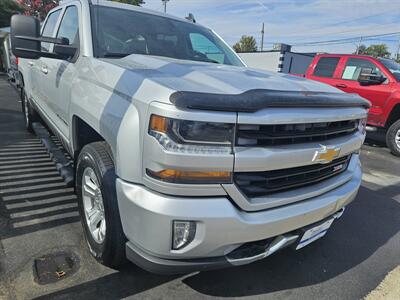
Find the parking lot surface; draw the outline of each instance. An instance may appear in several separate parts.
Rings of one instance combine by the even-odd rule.
[[[357,198],[346,210],[342,218],[335,222],[326,237],[298,251],[287,249],[264,260],[243,267],[196,273],[183,276],[161,276],[148,273],[129,263],[118,271],[101,266],[89,254],[83,236],[73,189],[65,186],[54,165],[38,138],[27,133],[24,128],[18,95],[4,78],[0,76],[0,299],[115,299],[128,298],[151,299],[195,299],[231,297],[244,297],[263,299],[361,299],[377,287],[387,274],[400,265],[400,159],[392,156],[385,147],[369,142],[363,147],[362,156],[364,170],[363,183]],[[42,256],[64,254],[74,258],[75,273],[69,276],[61,276],[55,283],[39,284],[34,271]]]

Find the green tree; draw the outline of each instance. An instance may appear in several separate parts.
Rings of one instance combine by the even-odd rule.
[[[22,7],[19,6],[18,3],[12,0],[0,0],[0,27],[6,27],[10,25],[10,20],[11,16],[15,14],[22,13],[23,11]]]
[[[145,3],[144,0],[113,0],[111,1],[117,2],[129,4],[139,6]]]
[[[257,44],[255,39],[253,36],[249,36],[243,35],[240,40],[240,41],[233,45],[233,49],[237,52],[253,52],[257,51]]]
[[[390,53],[387,45],[385,44],[374,44],[367,47],[364,45],[360,45],[360,47],[358,49],[358,54],[367,55],[369,55],[375,57],[390,57]]]

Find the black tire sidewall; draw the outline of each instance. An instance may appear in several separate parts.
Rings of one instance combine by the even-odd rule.
[[[32,131],[31,114],[31,110],[30,105],[25,93],[24,89],[22,89],[21,94],[21,100],[22,110],[24,121],[25,126],[27,130],[31,132]],[[28,121],[26,118],[25,106],[25,102],[27,102],[28,114]]]
[[[124,238],[118,209],[115,184],[116,177],[114,167],[111,168],[102,162],[101,157],[91,145],[87,145],[81,152],[77,160],[76,177],[76,191],[78,198],[78,205],[81,216],[81,220],[85,233],[85,237],[91,253],[97,260],[103,264],[110,266],[119,265],[113,261],[122,259],[118,255],[117,250]],[[100,186],[103,201],[106,225],[106,232],[104,241],[100,244],[93,239],[87,224],[83,205],[82,192],[82,177],[84,170],[88,167],[92,168],[95,173]]]
[[[395,140],[397,132],[400,130],[400,120],[398,120],[390,126],[386,135],[386,141],[387,145],[391,151],[393,155],[398,156],[400,156],[400,149],[397,145]]]

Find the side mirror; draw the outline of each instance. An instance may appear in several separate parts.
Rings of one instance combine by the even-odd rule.
[[[36,59],[41,57],[60,58],[65,58],[65,55],[60,55],[55,51],[54,53],[44,52],[41,51],[41,42],[50,43],[66,47],[75,48],[69,45],[69,40],[66,38],[56,38],[40,36],[40,24],[37,18],[21,15],[13,15],[11,19],[11,39],[12,51],[14,55],[21,58]]]
[[[11,39],[12,51],[15,56],[23,58],[35,59],[40,57],[40,25],[39,20],[35,18],[22,15],[13,15],[11,18]]]
[[[375,73],[372,73],[372,68],[362,68],[360,74],[358,78],[358,82],[359,82],[361,86],[378,85],[382,84],[387,79],[383,76]]]

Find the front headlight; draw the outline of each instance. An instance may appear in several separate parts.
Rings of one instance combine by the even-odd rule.
[[[164,117],[152,114],[149,129],[149,134],[157,139],[162,146],[167,150],[177,152],[188,152],[210,154],[222,154],[226,153],[229,154],[232,152],[232,148],[234,136],[234,124],[195,121],[181,120]]]
[[[361,133],[364,134],[366,133],[367,119],[368,118],[362,118],[364,119],[360,119],[358,128]]]
[[[211,156],[209,155],[231,155],[232,151],[234,136],[234,124],[195,121],[181,120],[152,115],[150,121],[148,134],[155,138],[165,150],[180,153]],[[146,174],[151,177],[158,180],[170,183],[189,184],[213,184],[230,183],[232,180],[230,171],[213,171],[185,170],[165,169],[157,171],[146,169]]]

